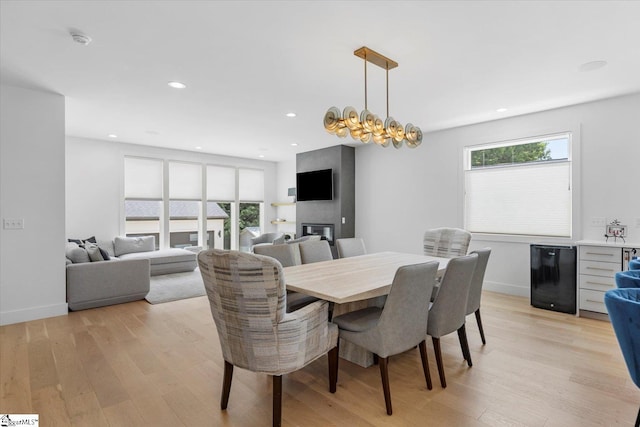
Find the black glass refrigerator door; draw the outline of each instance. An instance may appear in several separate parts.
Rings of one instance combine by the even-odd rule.
[[[576,248],[572,246],[531,245],[531,304],[535,307],[572,314],[576,314]]]

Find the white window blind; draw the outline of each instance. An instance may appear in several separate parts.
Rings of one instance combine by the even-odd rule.
[[[185,163],[179,162],[169,162],[169,197],[173,200],[201,200],[202,196],[202,166],[198,164]]]
[[[163,160],[128,157],[124,157],[124,187],[125,199],[162,200],[163,194]]]
[[[212,201],[234,201],[235,199],[236,180],[235,175],[235,168],[207,165],[207,200]]]
[[[473,169],[465,171],[465,228],[471,232],[498,234],[529,235],[563,237],[571,237],[572,212],[571,165],[570,161],[559,161],[504,167]]]
[[[239,200],[247,202],[262,202],[264,199],[264,171],[260,170],[246,169],[239,169]]]

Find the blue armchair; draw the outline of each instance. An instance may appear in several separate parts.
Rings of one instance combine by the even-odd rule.
[[[640,259],[636,258],[629,261],[629,270],[640,270]]]
[[[640,388],[640,288],[620,288],[607,291],[605,294],[604,301],[608,311],[610,319],[618,341],[626,364],[633,382]],[[640,425],[640,409],[639,409],[635,425],[636,427]]]
[[[616,284],[618,288],[640,288],[640,270],[630,270],[626,271],[620,271],[615,274],[615,278]]]

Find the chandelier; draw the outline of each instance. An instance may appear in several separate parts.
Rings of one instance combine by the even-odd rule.
[[[398,63],[366,47],[362,47],[354,51],[354,55],[364,59],[365,102],[363,111],[359,114],[355,108],[348,106],[341,112],[337,107],[331,107],[324,115],[324,128],[330,133],[342,138],[349,134],[353,139],[366,143],[373,142],[387,148],[390,144],[399,149],[404,141],[409,148],[414,148],[422,143],[422,132],[420,128],[409,123],[405,127],[389,115],[389,70],[397,67]],[[367,61],[386,70],[386,102],[387,111],[385,120],[370,112],[367,107]]]

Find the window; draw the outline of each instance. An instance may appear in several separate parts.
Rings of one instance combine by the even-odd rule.
[[[548,136],[465,148],[465,228],[471,232],[479,233],[563,237],[571,237],[572,227],[571,155],[571,134],[559,134]]]
[[[206,179],[207,209],[207,246],[210,248],[227,249],[231,249],[235,233],[232,234],[232,228],[231,224],[232,212],[235,208],[236,190],[236,169],[231,167],[207,165]]]
[[[240,238],[240,251],[250,251],[250,237],[261,235],[263,227],[263,218],[264,180],[264,172],[261,170],[245,169],[239,169],[238,173],[239,187],[239,210],[238,231]]]
[[[170,220],[169,227],[170,234],[169,239],[170,247],[184,248],[190,246],[198,246],[201,220],[202,178],[202,166],[198,164],[175,162],[169,162],[169,216]]]
[[[204,246],[208,248],[237,249],[241,235],[240,230],[246,231],[245,238],[260,234],[264,220],[264,171],[226,166],[204,165],[200,163],[133,157],[124,157],[124,191],[125,233],[130,236],[155,235],[157,247],[175,247]]]
[[[163,164],[162,160],[128,157],[123,160],[125,174],[124,185],[125,199],[124,203],[125,219],[125,235],[130,236],[151,235],[155,236],[156,248],[160,246],[161,220],[162,216]]]

